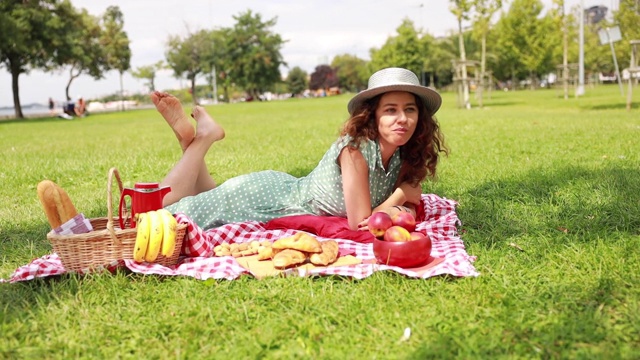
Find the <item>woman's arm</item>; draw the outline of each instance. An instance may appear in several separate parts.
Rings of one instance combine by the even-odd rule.
[[[360,151],[349,147],[344,147],[338,158],[338,163],[340,164],[342,176],[342,183],[348,222],[350,229],[357,230],[360,223],[371,215],[371,207],[370,192],[368,178],[368,166],[364,157]]]
[[[382,203],[371,211],[371,213],[382,211],[393,217],[397,212],[410,212],[415,218],[416,214],[416,207],[420,202],[422,190],[420,186],[414,186],[407,183],[403,183]],[[358,224],[358,228],[361,230],[367,230],[367,223],[369,215]]]
[[[383,211],[388,208],[395,206],[405,205],[412,204],[417,205],[420,201],[422,190],[420,186],[414,186],[407,183],[403,183],[382,203],[372,211],[374,212],[379,211]]]

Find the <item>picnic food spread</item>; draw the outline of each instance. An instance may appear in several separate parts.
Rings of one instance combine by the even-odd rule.
[[[174,253],[171,258],[160,257],[153,263],[135,263],[132,258],[136,230],[114,228],[119,242],[114,243],[106,228],[113,212],[108,212],[109,217],[90,218],[94,230],[87,234],[69,235],[60,235],[52,231],[46,235],[53,246],[53,252],[36,259],[16,269],[8,281],[17,282],[75,272],[85,273],[82,269],[111,263],[115,260],[125,259],[123,266],[137,273],[171,276],[185,276],[201,280],[212,279],[235,279],[247,274],[259,279],[275,276],[298,276],[337,275],[363,279],[378,271],[395,271],[410,277],[424,279],[443,274],[462,277],[479,275],[472,264],[477,259],[466,252],[464,243],[455,230],[459,219],[454,211],[458,202],[431,194],[423,194],[419,210],[430,214],[425,220],[421,219],[416,228],[434,242],[430,259],[415,267],[386,266],[386,257],[381,261],[374,254],[372,244],[337,236],[314,234],[322,244],[325,239],[335,238],[340,247],[338,260],[327,266],[318,266],[308,263],[286,269],[275,269],[272,261],[258,261],[258,255],[233,258],[229,256],[222,257],[212,256],[214,247],[224,242],[239,245],[251,240],[270,242],[280,237],[289,236],[304,230],[292,225],[282,228],[275,228],[253,222],[228,224],[218,228],[204,231],[191,219],[180,213],[174,214],[178,224],[178,236]],[[77,245],[93,245],[90,257],[79,251]],[[390,245],[413,245],[417,241],[401,242],[387,242],[378,239],[374,241]],[[110,175],[115,185],[118,178],[117,171]],[[104,250],[118,248],[118,253]],[[105,253],[100,259],[94,256]]]
[[[183,218],[178,225],[177,218],[166,209],[151,210],[136,214],[135,218],[128,217],[126,229],[112,226],[119,218],[113,216],[111,200],[111,185],[114,175],[122,192],[122,184],[115,169],[111,169],[109,173],[107,206],[108,218],[85,219],[83,215],[78,213],[67,193],[55,183],[45,180],[38,184],[38,195],[53,231],[46,235],[67,270],[84,272],[96,266],[100,267],[122,260],[132,259],[137,263],[153,263],[167,266],[176,264],[181,251],[187,225]],[[238,242],[234,239],[229,239],[212,248],[217,257],[230,256],[236,257],[239,264],[258,278],[291,270],[304,272],[315,271],[319,268],[332,268],[360,264],[362,260],[342,251],[337,241],[329,239],[322,241],[306,232],[300,231],[293,235],[275,240],[255,240],[247,242]],[[425,266],[431,263],[431,240],[424,232],[416,231],[416,222],[412,214],[406,209],[391,217],[385,213],[373,213],[368,222],[370,232],[374,235],[373,252],[378,264],[410,268]]]
[[[136,214],[137,220],[136,240],[133,253],[133,259],[137,262],[153,262],[157,259],[158,255],[168,256],[172,254],[175,247],[177,231],[177,222],[173,215],[166,209],[160,209],[144,213]]]
[[[427,236],[421,232],[415,231],[416,227],[416,221],[414,217],[410,212],[400,211],[392,217],[385,212],[374,212],[369,218],[367,222],[367,226],[369,230],[377,239],[392,242],[405,242],[418,240]]]
[[[78,213],[69,196],[61,187],[52,181],[48,180],[42,180],[37,186],[37,194],[50,225],[52,229],[56,229],[68,221],[74,218]]]
[[[107,216],[88,219],[82,213],[78,213],[66,191],[50,180],[42,180],[37,187],[37,193],[52,230],[46,235],[66,271],[86,273],[94,270],[110,267],[122,266],[126,260],[135,260],[132,262],[146,262],[164,266],[174,265],[178,262],[187,230],[187,223],[178,223],[175,217],[167,210],[159,208],[149,209],[145,212],[141,211],[136,220],[142,223],[138,228],[131,216],[126,216],[125,226],[117,226],[120,218],[113,215],[112,188],[115,180],[121,193],[123,192],[122,182],[117,169],[111,168],[108,173],[107,190]],[[138,205],[142,202],[137,200]]]
[[[333,240],[328,240],[321,242],[313,236],[303,232],[299,232],[291,236],[279,239],[272,243],[268,241],[252,241],[240,244],[234,243],[230,244],[225,242],[213,248],[215,256],[229,256],[240,257],[258,255],[258,261],[272,260],[274,268],[283,269],[303,264],[309,262],[314,265],[321,266],[326,266],[332,264],[338,259],[339,253],[339,247],[337,242]]]
[[[416,223],[412,214],[406,211],[400,211],[392,217],[384,212],[377,212],[371,215],[368,221],[368,226],[369,230],[375,237],[373,244],[373,248],[374,254],[378,263],[382,264],[407,268],[415,267],[423,265],[431,259],[432,241],[425,233],[415,231]]]

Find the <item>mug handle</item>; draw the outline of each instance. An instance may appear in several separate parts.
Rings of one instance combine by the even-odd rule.
[[[132,199],[133,193],[132,189],[126,188],[124,188],[121,194],[119,206],[119,219],[120,227],[121,229],[125,229],[125,220],[123,217],[123,209],[125,204],[124,200],[125,196],[129,196],[130,199]],[[133,226],[133,208],[132,211],[132,223],[131,223]]]

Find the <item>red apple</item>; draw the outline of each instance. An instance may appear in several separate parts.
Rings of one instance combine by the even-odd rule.
[[[415,219],[411,213],[407,212],[398,212],[392,217],[392,221],[393,225],[404,227],[407,231],[411,232],[415,231],[416,223]]]
[[[367,224],[369,230],[375,237],[382,238],[387,230],[393,225],[391,217],[387,213],[383,212],[374,212],[369,218]]]
[[[397,242],[404,242],[411,241],[411,236],[409,231],[404,228],[400,226],[392,226],[384,232],[384,241]]]
[[[426,235],[420,232],[414,231],[410,233],[411,241],[418,240],[428,237]]]

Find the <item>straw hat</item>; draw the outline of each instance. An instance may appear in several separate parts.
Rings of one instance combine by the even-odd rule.
[[[392,91],[404,91],[412,93],[420,97],[431,115],[435,114],[440,107],[442,100],[440,95],[435,91],[421,85],[417,77],[412,71],[401,68],[388,68],[377,71],[369,78],[367,90],[362,91],[352,98],[348,104],[348,111],[351,114],[364,102],[378,95]]]

